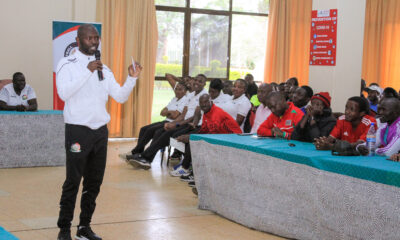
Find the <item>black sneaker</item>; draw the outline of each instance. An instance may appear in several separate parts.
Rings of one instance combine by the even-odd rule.
[[[190,175],[186,176],[184,175],[180,176],[180,180],[186,182],[194,182],[194,178],[193,171]]]
[[[78,240],[102,240],[102,238],[97,235],[91,230],[90,226],[87,227],[83,226],[78,226],[77,235],[76,233],[75,239]]]
[[[194,187],[193,189],[192,187],[192,192],[197,196],[198,196],[198,192],[196,187]]]
[[[151,168],[151,166],[150,162],[148,162],[145,158],[141,157],[136,159],[130,160],[129,161],[129,165],[130,163],[133,167],[137,168],[141,168],[145,170],[147,170]]]
[[[141,154],[140,153],[136,153],[131,155],[126,155],[126,160],[129,160],[127,161],[141,157]]]
[[[194,182],[189,182],[188,185],[193,188],[197,187],[195,186],[195,182],[193,181]]]
[[[60,229],[60,231],[58,235],[57,240],[72,240],[71,235],[70,229]]]

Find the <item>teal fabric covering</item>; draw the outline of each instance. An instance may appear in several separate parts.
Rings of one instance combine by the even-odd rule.
[[[55,114],[59,115],[63,114],[63,111],[53,110],[37,110],[39,111],[31,112],[26,112],[8,111],[0,111],[0,115],[44,115]]]
[[[373,157],[356,156],[333,156],[330,151],[320,151],[316,150],[314,144],[296,141],[269,138],[263,139],[255,139],[250,136],[241,136],[234,134],[216,134],[212,135],[204,134],[191,134],[190,141],[205,141],[209,143],[241,149],[271,156],[295,163],[307,165],[318,169],[362,179],[389,185],[400,187],[400,163],[387,160],[386,157],[377,156]],[[295,144],[293,147],[289,146],[289,142]]]
[[[18,240],[18,238],[17,238],[5,230],[1,227],[0,228],[0,239],[3,240]]]

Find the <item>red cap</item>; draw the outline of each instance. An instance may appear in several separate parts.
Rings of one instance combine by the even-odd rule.
[[[326,107],[330,107],[331,98],[328,92],[322,92],[318,93],[312,96],[311,100],[314,99],[318,99],[322,101],[325,105]]]

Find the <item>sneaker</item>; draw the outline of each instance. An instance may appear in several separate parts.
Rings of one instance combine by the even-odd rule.
[[[147,170],[151,168],[151,166],[150,162],[148,162],[145,158],[141,157],[137,159],[135,159],[129,160],[129,165],[130,163],[133,167],[137,168],[141,168],[145,170]]]
[[[193,188],[197,187],[195,186],[195,182],[193,181],[194,182],[189,182],[188,185]]]
[[[190,170],[187,170],[185,169],[181,166],[179,166],[176,170],[170,171],[170,175],[175,177],[186,176],[190,175],[191,171],[190,173]]]
[[[134,154],[130,154],[126,155],[126,160],[130,160],[135,159],[142,157],[140,153],[136,153]]]
[[[185,176],[180,176],[180,180],[186,182],[194,182],[194,176],[192,171],[189,175]]]
[[[75,239],[78,240],[102,240],[102,238],[97,235],[91,230],[90,226],[87,227],[83,226],[78,226],[77,235],[76,233]]]
[[[60,229],[60,231],[58,235],[57,240],[72,240],[71,235],[70,229]]]
[[[193,189],[192,187],[192,192],[197,196],[198,196],[198,192],[196,187],[194,187]]]

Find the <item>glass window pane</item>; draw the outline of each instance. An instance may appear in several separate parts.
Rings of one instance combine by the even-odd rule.
[[[226,78],[228,43],[229,17],[227,16],[201,14],[192,14],[191,23],[190,55],[189,73],[192,77],[200,73],[204,74],[209,78]]]
[[[191,0],[190,5],[191,8],[212,9],[213,10],[229,10],[229,0]]]
[[[155,81],[154,86],[153,95],[153,99],[152,112],[151,121],[152,123],[162,121],[166,118],[160,115],[162,109],[167,106],[167,105],[173,97],[175,97],[174,91],[167,81]]]
[[[232,7],[233,11],[247,12],[264,13],[268,13],[269,11],[269,0],[233,0],[233,5]]]
[[[255,81],[263,81],[264,77],[264,72],[266,48],[268,25],[268,18],[266,17],[255,16],[233,15],[232,24],[231,56],[230,69],[230,75],[229,79],[234,80],[238,78],[243,78],[248,73],[253,74]]]
[[[169,6],[178,7],[186,7],[186,0],[155,0],[155,5]]]
[[[156,64],[156,76],[163,76],[167,73],[171,73],[177,76],[182,76],[183,45],[184,19],[184,13],[177,12],[161,11],[157,11],[158,37],[158,44]]]

